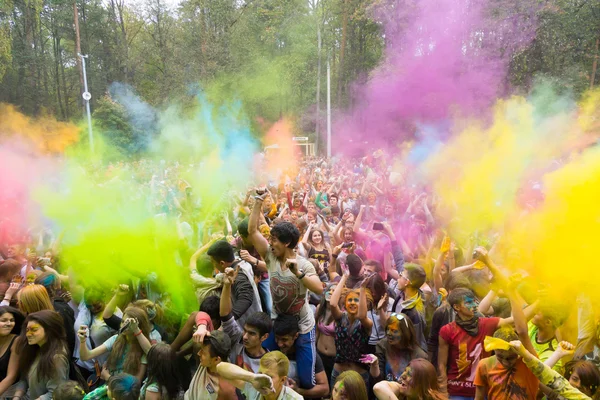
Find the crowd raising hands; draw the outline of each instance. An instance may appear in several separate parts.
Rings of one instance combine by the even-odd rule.
[[[353,160],[304,159],[295,172],[285,171],[279,180],[253,184],[239,193],[230,191],[221,211],[201,221],[201,204],[190,185],[178,176],[180,166],[146,161],[110,167],[129,170],[140,179],[150,176],[148,210],[176,224],[182,245],[172,261],[172,268],[189,276],[189,285],[180,289],[193,291],[197,300],[183,314],[172,309],[169,292],[154,273],[115,283],[112,292],[79,279],[61,259],[61,233],[45,227],[22,237],[0,228],[0,398],[26,399],[197,400],[204,399],[540,399],[600,399],[600,324],[589,292],[573,293],[568,301],[552,295],[552,288],[512,265],[501,265],[495,251],[500,232],[454,237],[438,214],[440,199],[426,188],[411,183],[409,173],[394,177],[384,154]]]

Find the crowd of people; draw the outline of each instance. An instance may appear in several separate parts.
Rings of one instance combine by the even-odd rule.
[[[188,275],[190,285],[180,290],[193,290],[198,301],[175,319],[162,284],[139,275],[115,284],[113,292],[80,281],[61,258],[61,233],[47,230],[16,239],[6,234],[0,246],[0,398],[58,400],[103,399],[117,400],[218,399],[471,399],[600,399],[600,328],[592,299],[585,293],[574,293],[570,302],[552,296],[547,286],[526,274],[496,263],[494,235],[459,241],[444,231],[444,222],[438,215],[439,198],[426,187],[410,183],[409,176],[394,176],[382,151],[361,159],[337,160],[308,157],[277,180],[251,185],[245,193],[228,192],[221,213],[202,219],[202,200],[180,175],[182,165],[160,163],[148,168],[149,161],[114,165],[105,171],[94,171],[93,179],[115,180],[122,171],[132,172],[148,192],[148,213],[173,219],[178,225],[182,246],[171,267]]]

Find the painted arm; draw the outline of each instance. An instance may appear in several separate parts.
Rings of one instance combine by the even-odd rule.
[[[513,349],[521,356],[525,364],[540,381],[541,384],[545,385],[564,398],[572,400],[588,400],[591,398],[584,394],[572,386],[569,381],[557,372],[540,361],[537,357],[532,354],[518,341],[513,341],[509,343]]]
[[[398,400],[401,395],[401,387],[398,382],[382,381],[373,386],[373,390],[375,395],[378,400]]]
[[[262,215],[262,206],[264,198],[257,195],[256,201],[249,218],[248,229],[248,238],[254,247],[258,252],[260,254],[261,258],[265,259],[268,251],[269,245],[268,241],[261,234],[258,229],[258,223],[259,219]]]
[[[494,290],[490,290],[487,295],[483,298],[479,304],[478,309],[480,313],[485,315],[489,315],[493,314],[494,311],[492,305],[493,301],[495,301],[497,297],[497,295]]]
[[[102,315],[103,319],[108,319],[114,315],[117,305],[128,293],[129,289],[129,285],[120,284],[117,291],[106,306],[104,310]]]
[[[217,366],[217,372],[220,377],[231,382],[235,386],[240,389],[244,387],[246,383],[251,383],[255,388],[260,387],[272,387],[272,381],[269,376],[262,374],[255,374],[245,370],[233,364],[225,362],[220,362]]]
[[[449,345],[440,335],[438,345],[438,371],[439,375],[440,391],[447,393],[447,366],[449,351]]]

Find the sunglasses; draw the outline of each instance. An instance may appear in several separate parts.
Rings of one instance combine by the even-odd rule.
[[[393,312],[390,316],[390,318],[395,318],[399,321],[404,321],[406,328],[410,328],[409,327],[407,320],[407,317],[403,314]]]

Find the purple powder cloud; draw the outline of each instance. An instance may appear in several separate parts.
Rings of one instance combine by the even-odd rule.
[[[418,123],[445,124],[455,116],[477,116],[485,113],[497,98],[508,93],[506,74],[511,57],[532,40],[535,28],[535,8],[526,1],[500,0],[388,0],[374,6],[372,11],[375,18],[383,23],[386,49],[384,61],[371,75],[366,85],[353,88],[355,108],[335,119],[334,132],[336,150],[351,151],[369,141],[369,146],[389,144],[390,140],[413,139]]]

